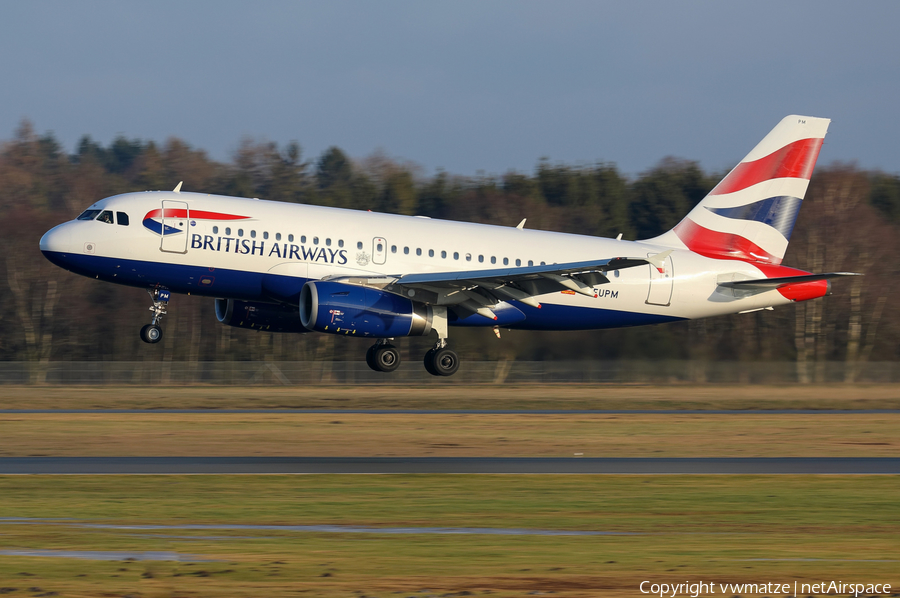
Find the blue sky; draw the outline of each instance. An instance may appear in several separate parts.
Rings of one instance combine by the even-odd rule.
[[[900,2],[663,2],[531,1],[211,2],[60,2],[4,2],[0,8],[0,138],[9,139],[22,118],[30,119],[40,133],[52,131],[70,152],[84,133],[106,144],[117,135],[161,141],[174,135],[222,160],[229,159],[244,135],[284,143],[297,139],[309,159],[335,144],[357,159],[379,150],[394,158],[417,162],[428,175],[439,169],[458,174],[530,172],[541,157],[572,164],[610,161],[634,175],[670,155],[699,161],[708,170],[730,169],[784,115],[795,113],[833,118],[821,161],[856,161],[861,167],[900,172],[900,119],[897,115],[900,80]]]

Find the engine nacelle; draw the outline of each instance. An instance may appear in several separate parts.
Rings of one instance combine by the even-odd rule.
[[[295,308],[278,304],[242,301],[238,300],[216,298],[215,303],[215,310],[218,321],[229,326],[272,332],[295,332],[304,333],[308,331],[303,325]]]
[[[424,336],[432,331],[433,312],[430,306],[414,302],[403,296],[366,287],[334,282],[312,281],[305,284],[301,291],[299,303],[300,320],[307,329],[327,333],[383,338],[409,336]]]

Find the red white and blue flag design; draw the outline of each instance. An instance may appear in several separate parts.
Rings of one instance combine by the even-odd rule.
[[[145,215],[142,222],[145,228],[161,236],[172,235],[185,232],[185,228],[179,228],[168,225],[169,222],[180,219],[187,220],[189,216],[192,223],[198,220],[223,221],[245,220],[250,217],[221,213],[196,210],[190,210],[180,208],[153,209]]]
[[[783,258],[829,123],[829,119],[789,116],[782,120],[665,238],[673,233],[690,250],[705,256],[720,259],[734,259],[762,264],[779,265]]]

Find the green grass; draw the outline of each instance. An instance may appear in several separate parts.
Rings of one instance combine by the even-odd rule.
[[[0,386],[0,409],[258,409],[281,408],[310,409],[512,409],[532,410],[551,409],[575,410],[634,409],[688,409],[707,410],[786,409],[838,410],[857,409],[900,409],[900,384],[831,385],[650,385],[580,384],[536,385],[487,385],[381,386],[325,386],[233,387],[229,386],[153,387],[129,386]]]
[[[37,587],[69,596],[139,593],[143,596],[289,596],[305,590],[307,595],[409,595],[426,588],[438,593],[491,590],[496,595],[522,595],[532,591],[553,591],[563,595],[636,595],[640,580],[791,581],[809,579],[875,580],[900,586],[900,501],[900,476],[472,476],[0,476],[0,517],[69,518],[82,522],[122,524],[337,524],[391,527],[485,527],[616,531],[634,535],[590,536],[549,536],[338,534],[243,530],[115,530],[72,526],[73,520],[37,525],[0,524],[0,549],[162,550],[201,555],[216,563],[103,562],[53,558],[0,557],[0,587]]]

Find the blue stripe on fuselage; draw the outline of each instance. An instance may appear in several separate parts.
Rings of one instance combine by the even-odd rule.
[[[537,330],[581,330],[626,327],[664,323],[683,320],[679,317],[632,312],[606,309],[543,303],[540,309],[512,301],[525,315],[526,320],[508,327],[514,329]]]
[[[247,272],[238,270],[171,264],[69,253],[42,251],[48,260],[65,269],[78,274],[114,283],[145,288],[160,285],[176,293],[250,300],[266,299],[263,293],[263,273]],[[204,279],[212,284],[203,284]]]
[[[245,300],[273,300],[296,304],[301,290],[308,279],[227,269],[171,264],[79,254],[42,251],[49,261],[67,270],[85,276],[119,284],[144,288],[159,285],[177,293]],[[479,316],[475,316],[448,323],[454,326],[500,326],[517,329],[534,330],[576,330],[612,328],[664,323],[684,319],[678,317],[544,303],[539,309],[511,300],[511,309],[497,311],[498,322]],[[204,280],[212,280],[212,284],[202,284]],[[519,321],[519,313],[524,314],[524,319]]]

